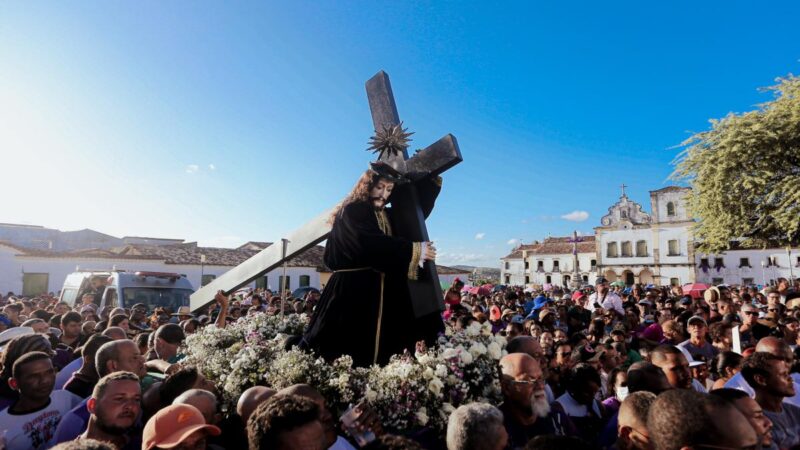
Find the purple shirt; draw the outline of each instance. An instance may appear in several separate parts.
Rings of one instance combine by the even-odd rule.
[[[86,406],[88,399],[84,399],[82,402],[63,416],[56,430],[54,441],[55,444],[74,440],[87,429],[90,414]]]

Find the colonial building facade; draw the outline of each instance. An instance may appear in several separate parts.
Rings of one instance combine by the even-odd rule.
[[[619,199],[600,220],[600,225],[594,228],[595,236],[584,236],[577,246],[581,283],[593,283],[599,274],[611,281],[621,280],[627,284],[682,285],[695,282],[711,284],[774,284],[778,278],[793,278],[800,270],[800,249],[747,249],[734,247],[719,256],[696,253],[692,228],[694,221],[687,213],[687,198],[690,188],[671,186],[650,192],[650,212],[645,212],[642,205],[632,200],[623,192]],[[573,252],[575,248],[571,237],[549,237],[543,241],[519,246],[501,260],[501,282],[514,285],[550,283],[556,285],[569,286],[572,279]]]

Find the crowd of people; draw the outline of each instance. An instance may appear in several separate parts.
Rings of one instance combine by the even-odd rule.
[[[246,389],[232,410],[225,409],[217,387],[194,367],[182,364],[181,350],[187,336],[204,327],[222,327],[255,314],[280,314],[282,297],[261,289],[236,298],[218,294],[216,303],[201,314],[139,304],[124,308],[99,308],[95,293],[85,293],[75,305],[60,302],[55,294],[28,298],[10,293],[0,298],[0,448],[17,449],[241,449],[282,449],[427,448],[455,450],[480,449],[701,449],[800,448],[800,349],[800,285],[781,278],[776,286],[714,286],[701,293],[683,293],[680,287],[631,286],[612,287],[601,277],[594,286],[578,290],[499,287],[489,295],[469,294],[458,280],[445,293],[444,319],[454,331],[466,329],[474,321],[491,324],[493,332],[505,336],[508,343],[497,367],[502,400],[500,404],[475,403],[460,405],[450,414],[446,435],[432,439],[417,430],[387,430],[367,402],[358,402],[351,411],[331,411],[322,395],[310,385],[296,385],[277,390],[265,385]],[[283,313],[312,313],[320,294],[312,290],[303,298],[284,303]]]

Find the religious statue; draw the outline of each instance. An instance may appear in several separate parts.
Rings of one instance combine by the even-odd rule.
[[[443,329],[440,315],[417,318],[414,313],[408,282],[417,278],[425,261],[435,261],[436,250],[432,242],[415,242],[396,235],[393,231],[395,220],[391,206],[392,193],[414,186],[425,218],[430,214],[441,187],[441,177],[422,174],[412,176],[401,173],[382,161],[377,161],[365,172],[331,218],[332,226],[324,254],[325,264],[334,271],[321,296],[301,345],[330,360],[346,354],[351,356],[356,366],[386,363],[392,355],[414,350],[417,342],[421,340],[432,342]]]

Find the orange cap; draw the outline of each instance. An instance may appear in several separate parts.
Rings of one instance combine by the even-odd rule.
[[[210,435],[217,436],[222,432],[217,426],[207,424],[201,412],[193,406],[184,404],[166,406],[149,419],[143,430],[143,449],[149,450],[156,447],[165,448],[171,448],[176,446],[193,433],[199,430],[206,430]]]

